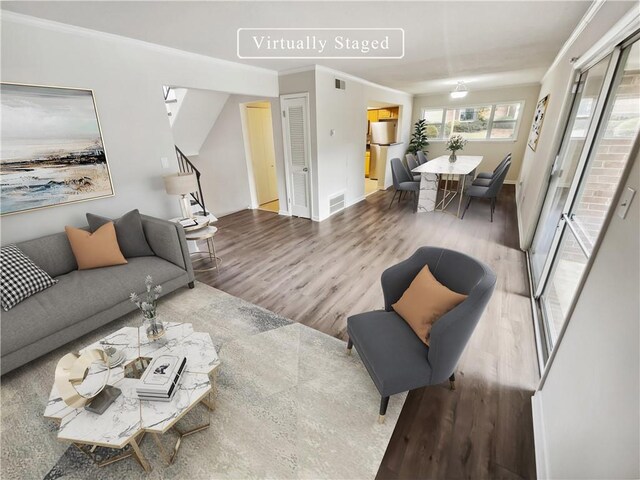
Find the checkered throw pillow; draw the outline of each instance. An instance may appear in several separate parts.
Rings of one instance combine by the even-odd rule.
[[[0,249],[0,261],[1,265],[0,284],[1,304],[4,311],[8,311],[16,305],[28,297],[45,289],[58,282],[36,265],[15,245],[8,245]]]

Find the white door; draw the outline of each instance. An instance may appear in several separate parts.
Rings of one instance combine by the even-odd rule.
[[[275,171],[275,152],[273,140],[273,136],[271,112],[270,108],[256,107],[247,107],[247,122],[249,129],[249,140],[253,170],[258,204],[262,205],[278,199],[276,172]]]
[[[307,96],[294,97],[282,96],[281,100],[283,119],[284,148],[289,178],[289,201],[292,215],[307,218],[311,218],[310,165],[310,154],[308,129],[309,121]]]

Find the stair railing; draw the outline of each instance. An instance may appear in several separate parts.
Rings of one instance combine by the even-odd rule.
[[[180,173],[195,173],[197,179],[198,189],[196,192],[192,192],[191,196],[196,203],[202,208],[202,215],[204,216],[208,215],[205,205],[200,179],[201,173],[183,152],[176,146],[175,147]]]

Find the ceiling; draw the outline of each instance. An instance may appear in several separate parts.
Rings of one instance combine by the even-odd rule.
[[[2,2],[2,9],[128,37],[214,57],[282,71],[318,63],[384,85],[416,94],[451,90],[459,80],[464,80],[471,90],[538,82],[590,5],[588,1],[533,1],[505,1],[351,2],[196,2],[174,1],[155,2],[135,1],[56,1]],[[240,27],[400,27],[405,29],[405,55],[403,59],[367,60],[248,60],[238,59],[236,53],[236,30]]]

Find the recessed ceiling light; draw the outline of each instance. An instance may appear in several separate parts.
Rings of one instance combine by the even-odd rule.
[[[454,91],[450,92],[450,96],[453,98],[461,98],[465,97],[468,93],[468,89],[464,83],[465,82],[459,81]]]

